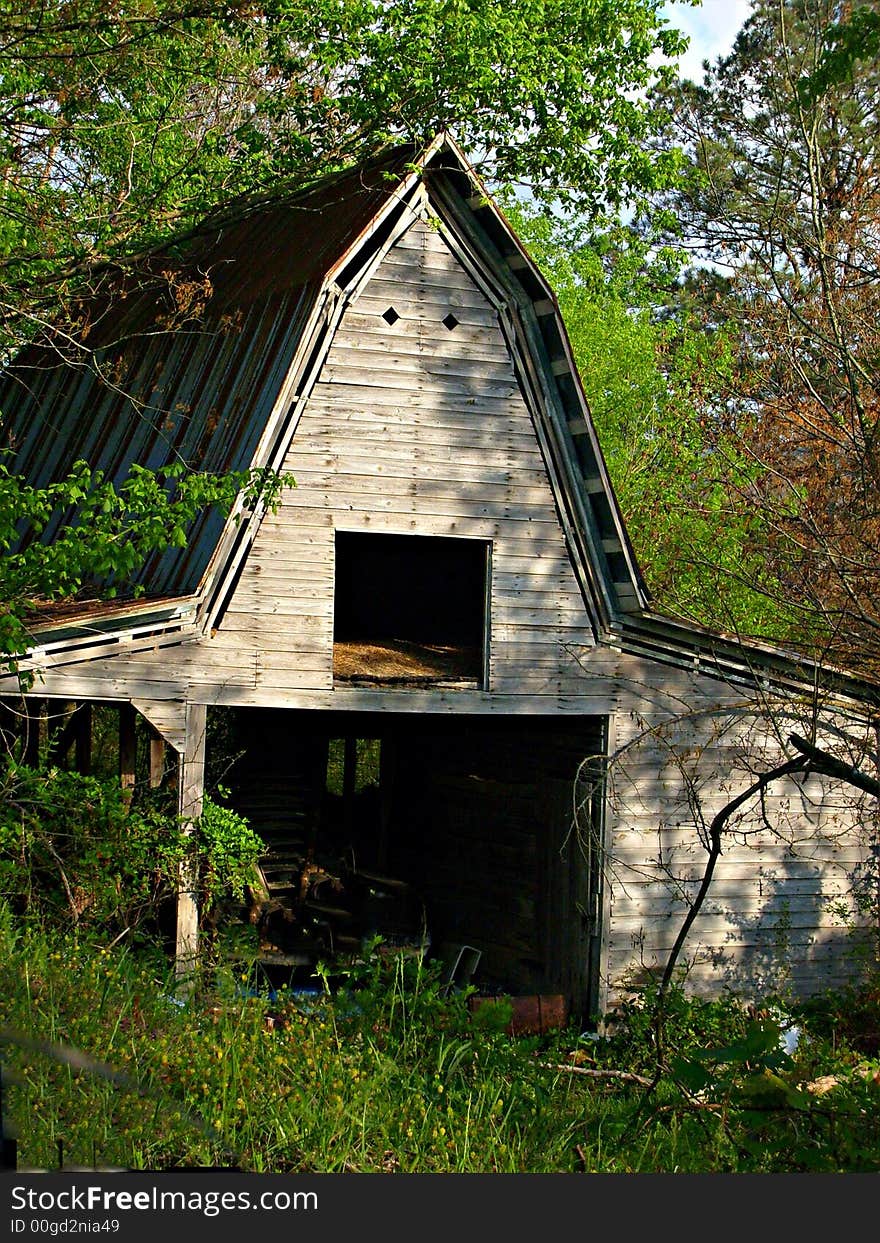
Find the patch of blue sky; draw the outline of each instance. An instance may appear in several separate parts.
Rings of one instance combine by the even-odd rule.
[[[735,38],[751,11],[751,0],[704,0],[696,6],[674,0],[668,0],[660,11],[671,25],[689,37],[689,49],[678,59],[679,75],[698,81],[702,79],[702,64],[707,60],[711,63],[731,50]]]

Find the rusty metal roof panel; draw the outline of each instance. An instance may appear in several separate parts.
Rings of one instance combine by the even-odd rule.
[[[154,469],[179,461],[196,470],[223,473],[247,468],[293,356],[315,292],[304,290],[253,304],[235,327],[211,331],[209,327],[148,338],[131,338],[122,353],[97,352],[91,368],[75,371],[61,363],[40,375],[41,385],[29,388],[30,373],[11,368],[0,402],[4,415],[4,434],[15,452],[9,467],[39,488],[65,476],[78,460],[84,460],[119,486],[135,464]],[[135,580],[153,596],[187,594],[196,588],[222,529],[221,514],[207,510],[194,524],[186,547],[151,555]],[[124,377],[116,384],[108,382],[106,371],[122,359],[126,362]],[[42,537],[53,540],[63,520],[60,515]],[[19,381],[18,402],[10,402],[11,386]]]
[[[306,189],[236,203],[160,253],[147,256],[138,265],[145,283],[108,307],[95,304],[87,365],[73,365],[47,350],[25,349],[0,376],[1,444],[10,450],[6,466],[39,488],[64,477],[80,459],[119,485],[135,464],[156,470],[178,461],[195,470],[221,473],[249,468],[327,273],[357,242],[398,185],[414,152],[402,147],[368,165],[331,176]],[[197,589],[223,527],[222,515],[208,510],[191,526],[186,547],[155,554],[144,564],[135,581],[151,596],[186,596]],[[167,280],[147,276],[173,269],[180,279],[210,280],[212,293],[198,319],[168,327]],[[60,517],[40,538],[50,541],[58,532]]]

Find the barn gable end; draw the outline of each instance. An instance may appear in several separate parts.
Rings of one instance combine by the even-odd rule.
[[[594,646],[595,629],[573,569],[540,442],[518,384],[496,310],[435,229],[420,219],[398,240],[344,312],[284,461],[297,486],[285,491],[277,513],[265,516],[228,604],[213,626],[212,647],[260,654],[257,689],[330,690],[334,685],[334,600],[336,608],[336,688],[359,681],[393,684],[443,682],[477,690],[543,694],[573,682],[578,669],[565,649]],[[375,618],[360,618],[366,639],[403,640],[396,653],[371,645],[351,645],[342,614],[344,582],[335,580],[365,560],[375,562]],[[357,580],[357,611],[365,612],[371,579]],[[473,646],[475,629],[480,653],[456,657],[456,644]],[[444,618],[435,615],[454,599],[459,607]]]

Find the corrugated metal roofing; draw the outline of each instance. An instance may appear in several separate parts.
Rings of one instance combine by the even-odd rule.
[[[64,477],[80,459],[119,485],[135,464],[155,470],[181,460],[191,469],[219,473],[248,469],[327,272],[345,255],[397,188],[415,151],[401,146],[358,168],[331,175],[306,188],[237,202],[203,223],[199,229],[141,261],[140,271],[160,274],[169,270],[198,283],[208,276],[212,292],[199,319],[169,327],[168,282],[155,279],[103,310],[95,304],[91,331],[85,343],[92,352],[88,365],[74,366],[47,350],[27,349],[7,366],[0,380],[3,446],[11,450],[6,466],[39,488]],[[156,554],[147,561],[135,580],[151,596],[181,596],[196,591],[224,525],[218,512],[208,511],[192,525],[186,547]],[[42,538],[52,540],[58,526],[48,528]]]

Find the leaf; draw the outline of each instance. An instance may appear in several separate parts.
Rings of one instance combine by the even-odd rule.
[[[691,1092],[696,1093],[701,1091],[710,1086],[714,1081],[714,1077],[699,1061],[677,1057],[671,1060],[670,1069],[673,1078],[680,1083]]]

